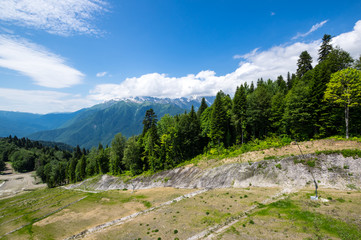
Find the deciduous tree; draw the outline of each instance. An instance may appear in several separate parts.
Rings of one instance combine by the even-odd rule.
[[[349,111],[350,107],[356,106],[361,103],[361,72],[358,70],[350,68],[346,68],[348,69],[341,70],[331,75],[331,79],[327,86],[325,93],[324,100],[331,102],[344,107],[345,115],[346,139],[349,138]]]

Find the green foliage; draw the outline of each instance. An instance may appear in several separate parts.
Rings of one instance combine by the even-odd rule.
[[[314,159],[306,161],[306,164],[310,167],[315,167],[316,163],[316,161],[317,160]]]
[[[21,172],[28,172],[34,170],[36,155],[31,151],[23,149],[19,149],[19,150],[15,152],[11,155],[10,159],[12,163],[12,166],[16,171]]]
[[[320,63],[326,59],[328,55],[331,51],[333,49],[331,44],[330,43],[331,39],[332,39],[331,35],[325,34],[324,35],[321,41],[323,41],[318,52],[319,53],[319,57],[318,59],[319,63]]]
[[[127,142],[124,150],[124,154],[123,163],[126,169],[129,169],[132,175],[140,174],[142,172],[143,168],[143,167],[141,159],[141,147],[140,147],[138,142],[137,137],[130,137]]]
[[[327,154],[325,155],[334,154],[341,154],[345,157],[361,158],[361,150],[359,149],[345,149],[343,150],[330,150],[318,151],[315,153],[319,155],[322,154]]]
[[[146,110],[152,108],[157,114],[159,118],[166,114],[174,115],[183,113],[184,109],[173,104],[150,103],[148,102],[138,103],[123,101],[117,102],[109,102],[92,107],[81,112],[75,117],[60,129],[50,130],[37,133],[31,135],[32,139],[39,139],[49,141],[64,142],[73,146],[79,145],[82,148],[89,149],[101,142],[104,146],[110,145],[115,134],[121,132],[123,136],[128,138],[140,134],[143,126],[142,123]]]
[[[270,120],[271,116],[271,103],[273,95],[278,87],[277,88],[277,83],[273,83],[272,81],[263,82],[261,79],[258,83],[257,87],[252,93],[248,94],[247,99],[247,132],[251,135],[251,139],[259,138],[260,139],[265,138],[271,132],[271,128],[272,124]]]
[[[197,112],[197,117],[200,118],[200,117],[204,111],[208,108],[208,106],[206,102],[204,96],[201,101],[201,104]]]
[[[0,173],[5,170],[6,170],[6,164],[1,158],[0,160]]]
[[[354,66],[354,68],[361,71],[361,56],[355,61]]]
[[[126,138],[120,133],[119,133],[117,134],[116,134],[113,140],[111,145],[110,158],[109,169],[110,167],[110,173],[114,175],[119,175],[124,168],[122,162],[123,162],[124,152],[126,142]]]
[[[221,91],[219,92],[218,92],[215,100],[212,106],[212,111],[210,121],[210,128],[209,137],[211,140],[213,145],[217,146],[224,142],[227,128],[226,124],[227,122],[227,113],[224,105],[223,104],[224,93]]]
[[[285,110],[284,119],[287,124],[287,128],[290,132],[292,136],[293,136],[297,139],[307,139],[312,136],[312,128],[310,128],[311,120],[311,115],[309,107],[309,88],[307,84],[303,81],[299,81],[288,93],[285,100]]]
[[[300,55],[297,64],[297,76],[298,78],[302,78],[307,71],[312,70],[312,64],[311,66],[312,61],[312,58],[307,51],[303,51]]]
[[[247,124],[246,120],[247,100],[246,89],[242,84],[239,88],[238,86],[233,99],[232,118],[232,120],[234,124],[235,129],[236,141],[238,143],[244,143],[244,132]]]
[[[331,79],[327,86],[324,97],[325,101],[328,101],[344,107],[345,111],[346,138],[350,137],[349,136],[349,108],[355,106],[359,105],[361,102],[361,71],[350,68],[346,68],[348,69],[341,70],[331,75]]]
[[[211,148],[206,152],[197,156],[190,161],[187,161],[179,165],[183,165],[187,164],[192,163],[196,164],[199,160],[204,159],[223,159],[228,158],[235,157],[247,152],[254,151],[262,150],[263,149],[276,148],[288,145],[292,142],[292,139],[286,135],[279,136],[275,136],[269,137],[263,140],[256,139],[247,143],[243,144],[240,146],[236,145],[228,148]]]
[[[330,101],[338,105],[350,107],[360,104],[361,100],[361,71],[355,70],[357,69],[347,68],[348,69],[341,70],[331,75],[331,81],[327,84],[327,88],[325,92],[325,97],[324,97],[326,101]]]
[[[72,153],[55,147],[44,147],[38,142],[10,137],[0,142],[0,171],[5,161],[10,161],[18,171],[35,171],[51,187],[83,180],[91,176],[107,173],[124,176],[128,179],[139,174],[147,175],[163,170],[190,163],[196,164],[202,159],[219,159],[238,156],[242,153],[287,145],[291,142],[291,137],[300,140],[344,134],[345,130],[340,124],[342,111],[332,105],[337,103],[349,107],[354,107],[349,116],[352,126],[349,131],[355,136],[361,127],[361,108],[359,104],[361,96],[360,72],[353,69],[344,69],[351,66],[353,60],[347,52],[337,48],[331,48],[329,35],[325,35],[319,53],[319,63],[312,69],[312,59],[306,51],[301,53],[298,63],[297,75],[288,73],[286,82],[281,75],[274,82],[270,79],[265,81],[261,78],[257,80],[257,86],[244,84],[236,88],[234,99],[219,90],[212,106],[208,107],[204,98],[197,112],[192,107],[190,112],[172,116],[175,112],[170,106],[145,103],[141,105],[129,102],[111,103],[109,108],[99,105],[85,111],[61,130],[55,133],[51,131],[43,134],[62,134],[65,140],[72,136],[71,143],[86,145],[82,136],[87,135],[87,141],[94,145],[94,141],[100,142],[99,147],[86,150],[77,146]],[[140,135],[131,137],[127,140],[124,136],[130,136],[124,125],[128,128],[140,129],[142,125],[134,125],[143,119],[143,130]],[[115,135],[109,134],[109,129],[118,129],[123,131]],[[313,159],[302,163],[314,167],[316,163]],[[126,121],[118,122],[119,115],[126,116]],[[359,154],[354,152],[344,154],[348,155]],[[282,169],[281,165],[277,163],[276,168]],[[162,118],[158,121],[157,112]],[[92,125],[88,124],[91,115]],[[111,142],[111,147],[106,146]],[[139,107],[135,112],[135,106]],[[103,140],[99,141],[100,135]]]

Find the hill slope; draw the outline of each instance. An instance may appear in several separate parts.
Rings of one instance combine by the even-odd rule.
[[[24,137],[33,133],[40,131],[54,129],[59,127],[68,121],[76,116],[76,115],[82,111],[79,111],[71,113],[54,113],[42,115],[43,114],[37,114],[17,112],[0,111],[0,137],[6,137],[10,135],[20,137]]]
[[[140,133],[142,129],[142,123],[145,113],[148,109],[153,108],[159,119],[166,114],[174,115],[182,113],[186,110],[172,104],[165,104],[146,102],[139,103],[128,101],[119,101],[117,102],[109,102],[105,104],[97,105],[82,112],[66,123],[60,128],[55,130],[43,131],[29,135],[30,139],[38,140],[62,142],[75,146],[78,145],[85,148],[89,148],[96,146],[100,143],[104,145],[110,144],[115,134],[121,132],[124,136],[129,137]]]

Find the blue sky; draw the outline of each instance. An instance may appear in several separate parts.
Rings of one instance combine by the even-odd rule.
[[[112,99],[136,96],[181,97],[215,95],[217,91],[222,90],[232,95],[236,87],[244,82],[257,81],[259,77],[275,79],[279,75],[286,76],[288,71],[295,72],[298,55],[306,49],[313,57],[315,65],[317,61],[317,51],[323,34],[327,33],[333,36],[333,43],[350,52],[353,57],[359,57],[361,53],[361,1],[262,1],[144,0],[0,0],[0,110],[41,113],[73,111]]]

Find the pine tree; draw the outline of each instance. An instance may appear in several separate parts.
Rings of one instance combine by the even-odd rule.
[[[255,90],[254,85],[252,80],[250,87],[249,92],[250,93],[254,92],[254,88]]]
[[[216,98],[212,106],[212,110],[210,124],[210,131],[209,136],[211,140],[214,145],[219,145],[224,142],[225,138],[226,130],[226,111],[223,105],[222,96],[223,98],[224,93],[221,91],[219,91],[216,96]]]
[[[142,160],[143,160],[144,168],[145,169],[149,167],[153,172],[157,170],[162,168],[162,163],[157,162],[159,159],[157,155],[157,151],[159,147],[159,137],[157,127],[157,116],[153,110],[154,109],[150,109],[146,111],[145,117],[143,121],[143,131],[141,136],[139,139],[139,144],[141,145],[143,153]]]
[[[312,58],[307,51],[303,51],[300,55],[297,64],[297,71],[296,73],[298,78],[302,78],[302,77],[307,71],[312,70],[312,64],[311,66],[312,60]]]
[[[330,45],[331,38],[332,40],[331,35],[329,35],[325,34],[322,39],[323,42],[322,43],[318,52],[319,53],[318,62],[320,63],[325,60],[327,56],[332,50],[333,49],[331,43]]]
[[[143,129],[142,136],[144,136],[148,130],[152,128],[152,127],[156,125],[157,121],[157,116],[152,108],[148,110],[147,109],[144,120],[143,121]]]
[[[84,155],[83,155],[78,162],[76,166],[75,173],[76,181],[81,181],[85,179],[86,175],[86,159]]]
[[[239,143],[243,144],[244,142],[244,132],[246,125],[246,108],[247,106],[246,91],[243,85],[239,86],[241,87],[237,87],[233,100],[233,107],[232,112],[233,120],[235,128],[236,136],[236,142]]]
[[[350,55],[346,52],[338,48],[330,50],[332,51],[327,55],[326,59],[317,65],[313,71],[313,78],[310,84],[310,97],[309,101],[310,105],[310,111],[312,114],[312,125],[314,129],[314,135],[317,137],[325,137],[341,133],[340,132],[340,128],[337,127],[341,124],[340,120],[342,117],[342,112],[340,112],[338,108],[334,108],[329,104],[324,102],[324,95],[327,85],[331,78],[331,74],[351,66],[353,60]]]
[[[298,139],[306,139],[312,136],[312,128],[310,128],[311,124],[311,116],[309,108],[309,88],[305,82],[299,80],[288,93],[285,99],[285,113],[283,118],[286,124],[287,130],[292,136]]]
[[[290,90],[291,90],[292,86],[292,81],[289,71],[287,74],[287,89]]]
[[[208,108],[208,106],[206,102],[204,96],[201,101],[201,104],[197,112],[197,115],[199,119],[201,115],[204,111],[204,110]]]
[[[255,138],[261,138],[266,136],[271,127],[270,118],[271,103],[272,93],[271,88],[264,84],[260,84],[255,90],[255,91],[247,96],[247,126],[249,127],[251,135]]]

